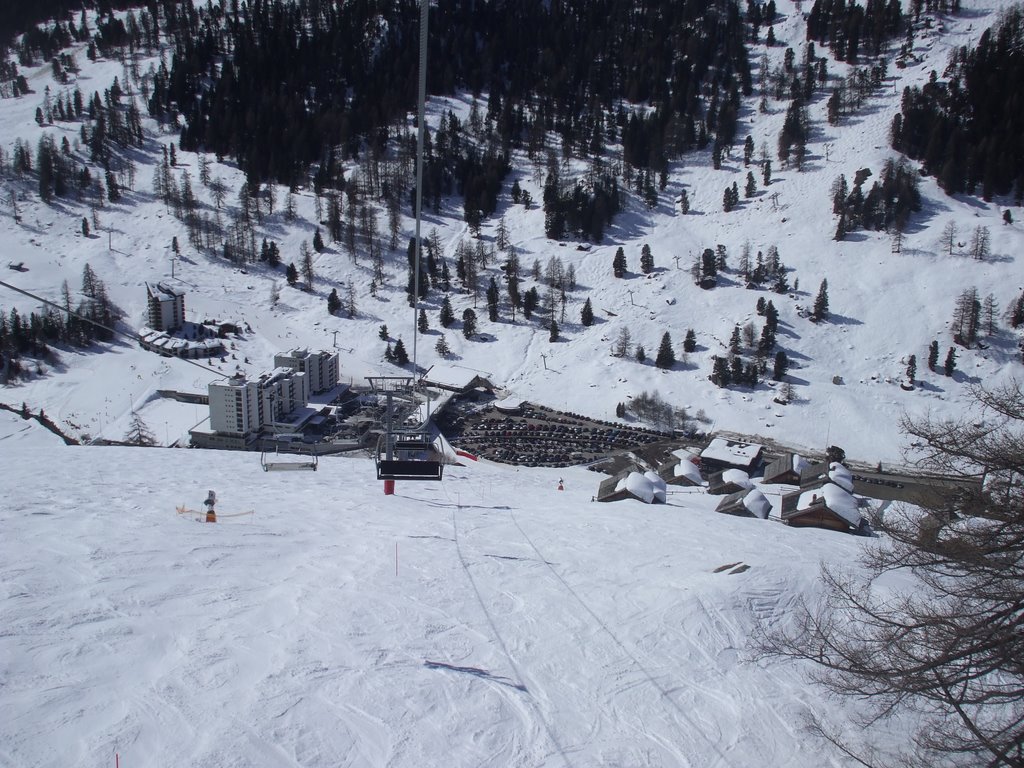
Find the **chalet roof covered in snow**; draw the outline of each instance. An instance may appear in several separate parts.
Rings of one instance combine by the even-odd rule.
[[[798,512],[810,509],[823,498],[827,508],[842,518],[853,527],[859,526],[862,518],[855,497],[844,489],[833,483],[827,483],[819,488],[802,492],[799,497],[796,508]]]
[[[641,473],[633,470],[620,479],[616,487],[617,492],[625,492],[637,499],[649,504],[656,503],[666,503],[666,486],[664,482],[656,473],[651,472]]]
[[[684,448],[672,450],[670,455],[682,461],[686,461],[692,463],[698,463],[700,459],[700,453]]]
[[[846,467],[841,464],[833,461],[829,466],[828,476],[831,482],[850,493],[853,493],[853,479],[852,474]]]
[[[743,489],[723,497],[716,507],[717,512],[739,516],[746,516],[767,519],[771,509],[771,505],[761,491],[756,489]]]
[[[771,504],[765,496],[760,490],[753,488],[747,492],[743,499],[743,504],[753,515],[762,519],[766,519],[771,509]]]
[[[765,467],[763,475],[763,482],[770,483],[799,484],[801,475],[804,470],[811,466],[811,462],[797,453],[785,452]]]
[[[671,469],[673,477],[683,477],[693,483],[698,485],[702,483],[703,479],[697,466],[691,461],[685,459],[673,465]]]
[[[723,482],[733,484],[744,487],[750,488],[752,485],[748,474],[741,470],[733,468],[722,471],[722,478]]]
[[[758,444],[729,440],[725,438],[714,438],[701,453],[701,460],[728,466],[752,468],[760,458],[764,447]]]

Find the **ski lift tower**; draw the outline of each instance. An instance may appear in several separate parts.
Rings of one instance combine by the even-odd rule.
[[[373,392],[384,399],[383,431],[378,440],[375,458],[377,478],[384,481],[384,494],[389,495],[394,493],[395,480],[416,481],[436,481],[442,479],[444,465],[438,458],[433,446],[433,440],[423,424],[416,427],[404,427],[401,422],[396,424],[396,410],[404,406],[410,408],[418,407],[419,403],[415,396],[413,376],[372,376],[367,377]]]

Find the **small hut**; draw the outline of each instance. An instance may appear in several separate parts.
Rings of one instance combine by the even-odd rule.
[[[843,465],[837,462],[832,462],[828,464],[823,463],[815,464],[804,469],[800,474],[800,489],[805,490],[811,490],[822,487],[825,483],[834,483],[849,493],[853,493],[853,477],[851,472]]]
[[[754,488],[747,490],[742,490],[724,497],[716,508],[717,512],[739,516],[767,519],[771,509],[771,504],[760,490]]]
[[[763,484],[777,484],[800,485],[801,473],[812,465],[808,460],[796,453],[786,452],[767,465],[763,475]]]
[[[856,498],[849,492],[834,483],[826,483],[820,487],[791,494],[783,498],[781,517],[786,524],[796,527],[816,527],[845,532],[854,532],[861,527],[863,520],[859,510]]]
[[[725,495],[743,491],[750,490],[753,486],[747,473],[738,469],[727,469],[721,472],[717,472],[709,477],[707,493],[713,495]]]
[[[597,497],[598,501],[605,502],[618,501],[631,498],[639,500],[649,504],[666,502],[666,483],[657,473],[650,471],[643,473],[633,470],[628,470],[604,480],[600,485]]]
[[[658,474],[667,484],[683,486],[702,486],[704,482],[697,464],[693,460],[673,455],[668,461],[659,467]]]
[[[701,467],[707,472],[720,471],[731,468],[739,469],[749,473],[758,466],[761,460],[763,449],[762,445],[730,440],[723,438],[714,438],[701,453]]]

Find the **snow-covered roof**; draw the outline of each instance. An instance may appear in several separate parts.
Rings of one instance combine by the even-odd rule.
[[[749,488],[753,487],[748,474],[741,470],[732,468],[722,471],[722,479],[724,483],[731,483],[745,488]]]
[[[683,460],[672,467],[672,472],[675,477],[684,477],[696,484],[702,483],[702,478],[699,470],[695,464],[688,460]]]
[[[847,521],[850,525],[856,527],[861,523],[861,517],[856,500],[851,493],[832,483],[827,483],[819,488],[801,493],[797,503],[797,510],[802,511],[810,508],[822,496],[829,509]]]
[[[516,412],[522,410],[527,401],[522,398],[515,396],[509,396],[500,401],[494,403],[494,408],[500,411],[511,412]]]
[[[616,487],[616,491],[626,490],[636,498],[646,503],[664,503],[666,498],[665,485],[662,480],[659,487],[649,475],[654,473],[641,474],[635,471],[630,473],[620,480]],[[659,481],[656,475],[654,477]]]
[[[829,466],[829,470],[828,474],[829,480],[848,492],[853,493],[853,484],[852,473],[844,466],[836,462],[832,462]]]
[[[177,298],[185,296],[185,291],[166,284],[162,282],[159,282],[154,285],[150,283],[146,283],[147,290],[150,296],[161,301],[171,301]]]
[[[762,519],[766,519],[771,509],[771,505],[763,493],[759,490],[755,488],[749,491],[743,499],[743,503],[746,508],[753,515]]]
[[[667,485],[664,479],[654,471],[648,470],[643,474],[652,484],[656,503],[665,503],[667,498]]]
[[[490,382],[478,372],[464,367],[435,365],[429,368],[422,378],[424,383],[456,390],[463,390],[476,386],[480,383],[490,384]]]
[[[680,448],[672,451],[670,455],[677,458],[682,462],[693,463],[700,460],[700,454],[684,448]]]
[[[728,464],[735,464],[747,466],[753,463],[758,457],[763,449],[761,445],[728,440],[724,438],[714,438],[701,453],[701,458]]]

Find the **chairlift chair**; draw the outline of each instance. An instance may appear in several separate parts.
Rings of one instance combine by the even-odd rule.
[[[383,432],[378,441],[375,457],[377,479],[392,482],[397,480],[410,481],[437,481],[443,478],[443,463],[436,458],[432,437],[422,428],[412,429],[397,427],[394,422],[395,401],[411,401],[414,387],[412,377],[368,377],[374,392],[385,397]],[[425,453],[432,458],[424,458]]]
[[[268,472],[273,471],[316,471],[318,466],[318,457],[314,449],[308,460],[303,460],[302,456],[294,460],[288,460],[282,461],[280,455],[279,451],[275,451],[274,457],[274,461],[268,461],[266,451],[261,452],[261,465],[264,471]]]
[[[391,450],[388,450],[389,435],[382,435],[379,441],[375,458],[377,476],[378,480],[429,481],[442,481],[444,464],[435,458],[431,459],[421,458],[416,455],[433,450],[432,443],[424,433],[417,433],[413,435],[392,435]]]

